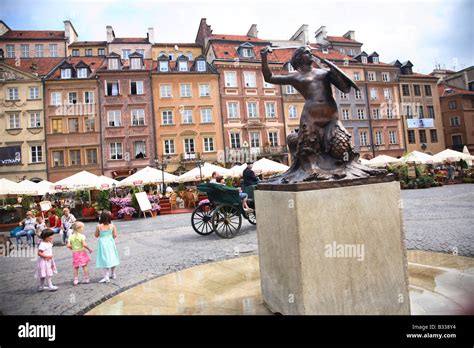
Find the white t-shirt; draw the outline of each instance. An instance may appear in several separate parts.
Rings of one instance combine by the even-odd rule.
[[[64,214],[61,218],[61,221],[65,229],[71,229],[72,227],[72,226],[76,220],[74,216],[70,213],[68,217],[66,219],[66,217]]]
[[[52,251],[53,245],[50,243],[49,243],[42,241],[39,245],[38,250],[43,251],[43,254],[46,256],[53,256],[53,252]]]

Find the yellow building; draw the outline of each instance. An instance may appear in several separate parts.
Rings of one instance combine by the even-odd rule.
[[[40,181],[47,178],[46,171],[46,154],[44,124],[43,96],[43,89],[41,78],[60,62],[63,58],[33,58],[17,60],[13,59],[7,59],[0,63],[0,176],[15,181],[26,179]]]
[[[161,43],[157,44],[152,44],[152,58],[155,62],[159,57],[164,55],[169,57],[171,61],[176,61],[177,58],[183,55],[187,57],[191,61],[202,54],[202,49],[200,45],[195,43]]]
[[[84,57],[101,56],[105,56],[108,54],[107,49],[107,41],[76,41],[68,46],[68,57]]]

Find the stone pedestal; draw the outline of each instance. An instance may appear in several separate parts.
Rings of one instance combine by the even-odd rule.
[[[260,185],[255,193],[258,220],[257,229],[262,293],[264,304],[273,312],[284,314],[318,314],[325,315],[352,314],[377,315],[410,314],[406,252],[402,225],[399,182],[392,181],[331,188],[328,183],[319,186],[315,183],[290,185]]]

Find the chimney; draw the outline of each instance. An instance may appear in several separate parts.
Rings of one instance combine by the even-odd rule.
[[[207,24],[206,18],[201,18],[201,19],[196,37],[195,42],[200,45],[201,45],[204,49],[207,44],[209,36],[212,34],[212,30],[211,26]]]
[[[354,30],[350,30],[344,34],[343,37],[347,38],[348,39],[355,40],[355,32]]]
[[[317,31],[316,29],[315,35],[316,43],[324,45],[328,44],[326,26],[321,26]]]
[[[154,44],[155,43],[154,28],[152,27],[150,28],[148,28],[148,39],[151,44]]]
[[[108,25],[107,27],[106,25],[107,39],[107,43],[110,43],[114,40],[115,36],[112,26]]]
[[[258,35],[257,24],[252,24],[246,35],[250,37],[257,38],[258,38]]]
[[[290,40],[292,41],[296,41],[300,42],[304,45],[305,45],[310,42],[309,41],[308,25],[307,24],[303,24],[291,37]]]
[[[68,45],[77,41],[78,35],[70,20],[65,20],[64,22],[63,20],[64,25],[65,37],[67,41]]]

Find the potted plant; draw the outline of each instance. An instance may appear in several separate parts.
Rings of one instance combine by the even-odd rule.
[[[132,220],[132,216],[137,212],[135,208],[131,207],[123,207],[125,208],[121,208],[118,212],[118,216],[124,218],[124,220],[128,221]]]
[[[161,209],[160,205],[157,203],[153,203],[152,206],[152,211],[151,209],[153,217],[156,217],[159,213]]]

